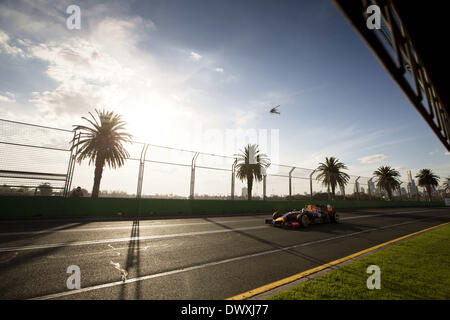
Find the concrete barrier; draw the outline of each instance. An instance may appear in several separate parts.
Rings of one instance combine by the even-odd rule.
[[[252,201],[240,200],[196,200],[174,199],[141,199],[119,198],[72,198],[50,197],[0,197],[0,219],[36,217],[110,217],[119,215],[133,217],[139,214],[143,216],[179,216],[221,214],[268,213],[277,210],[290,210],[294,208],[301,209],[308,203],[321,204],[326,204],[326,201],[266,201],[256,200]],[[411,201],[336,201],[330,202],[336,209],[351,208],[372,208],[395,207],[428,207],[445,206],[444,201],[425,202]]]

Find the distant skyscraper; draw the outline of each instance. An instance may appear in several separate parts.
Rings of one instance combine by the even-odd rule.
[[[418,194],[418,190],[416,184],[415,186],[415,182],[412,177],[411,170],[407,170],[406,173],[407,173],[408,181],[407,186],[407,190],[409,194],[411,197],[416,195]]]

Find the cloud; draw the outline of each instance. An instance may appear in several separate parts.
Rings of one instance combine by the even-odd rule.
[[[4,95],[0,93],[0,102],[12,103],[16,103],[15,96],[13,93],[6,91]]]
[[[221,73],[225,72],[224,71],[224,69],[219,67],[214,69],[216,70],[214,71]]]
[[[67,15],[60,13],[64,12],[68,4],[61,3],[62,1],[50,3],[42,1],[35,1],[25,0],[23,1],[14,1],[14,4],[3,3],[0,12],[0,21],[11,30],[14,30],[23,34],[45,36],[48,34],[62,34],[66,32],[65,21]]]
[[[59,115],[66,114],[72,114],[77,115],[91,110],[92,108],[102,104],[105,90],[98,86],[86,84],[78,81],[74,81],[70,83],[64,83],[58,86],[54,91],[34,92],[32,97],[29,101],[35,104],[39,111],[46,113]]]
[[[450,155],[450,152],[448,151],[447,151],[443,154],[446,155]]]
[[[429,152],[430,157],[431,156],[436,154],[439,153],[439,149],[435,149],[435,150]]]
[[[376,155],[371,155],[363,157],[358,159],[359,160],[363,163],[368,163],[366,164],[373,163],[377,163],[382,161],[387,158],[387,156],[383,154],[374,154]]]
[[[0,52],[4,52],[7,54],[15,56],[25,57],[26,55],[24,51],[21,48],[10,43],[10,36],[1,30],[0,31]]]
[[[191,51],[190,54],[190,58],[195,61],[200,61],[198,60],[202,59],[202,56],[199,54],[193,51]]]
[[[79,38],[73,38],[63,43],[52,43],[36,45],[30,48],[30,54],[34,57],[49,63],[47,71],[47,75],[55,80],[63,82],[68,80],[81,79],[88,81],[108,82],[110,80],[124,80],[125,77],[131,76],[131,72],[122,66],[113,58],[108,54],[99,50],[91,41]]]

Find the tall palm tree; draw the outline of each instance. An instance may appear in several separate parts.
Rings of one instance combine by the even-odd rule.
[[[399,179],[400,175],[399,171],[394,169],[389,166],[381,166],[372,174],[378,179],[376,184],[378,188],[383,189],[387,192],[389,200],[392,200],[392,191],[400,188],[400,181]]]
[[[335,200],[335,190],[337,186],[344,188],[348,182],[351,176],[341,170],[347,170],[347,167],[335,157],[326,157],[324,163],[321,162],[316,170],[320,173],[316,177],[317,180],[321,180],[324,186],[327,186],[328,192],[329,193],[331,187],[332,200]]]
[[[76,154],[78,163],[85,159],[89,159],[89,164],[95,163],[94,183],[92,193],[92,198],[97,198],[99,193],[100,183],[105,164],[114,169],[122,166],[129,155],[122,143],[131,142],[132,136],[124,131],[126,123],[121,120],[121,116],[105,110],[99,111],[95,108],[98,120],[89,112],[92,120],[82,116],[82,119],[88,122],[92,126],[78,125],[74,126],[76,131],[80,131],[80,136],[74,138],[72,149],[77,149]]]
[[[415,177],[418,178],[418,185],[425,188],[427,192],[429,200],[430,201],[432,201],[432,189],[433,187],[437,187],[439,182],[440,177],[436,175],[429,169],[421,169]]]
[[[263,172],[270,164],[268,157],[264,154],[260,152],[256,144],[249,144],[242,150],[241,150],[239,155],[238,155],[236,167],[236,175],[241,181],[246,180],[247,182],[247,186],[248,200],[251,200],[252,196],[253,180],[260,181],[263,179]]]

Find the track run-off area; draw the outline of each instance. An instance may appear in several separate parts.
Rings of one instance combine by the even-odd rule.
[[[264,220],[270,215],[254,215],[169,219],[69,219],[0,221],[0,299],[225,299],[388,241],[414,232],[450,221],[450,208],[396,208],[381,209],[339,210],[341,223],[313,225],[306,229],[286,230],[265,225]],[[68,290],[66,283],[71,274],[67,272],[68,267],[74,265],[80,268],[81,289]]]

